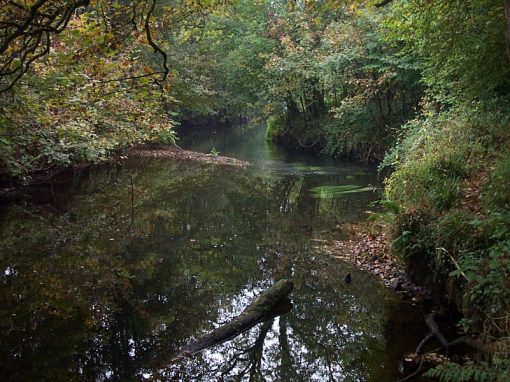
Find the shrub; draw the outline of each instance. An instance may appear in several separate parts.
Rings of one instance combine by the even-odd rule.
[[[267,123],[266,135],[266,139],[270,141],[277,141],[278,137],[285,131],[286,126],[285,119],[284,115],[277,115],[272,116],[268,118]]]
[[[439,379],[439,381],[446,382],[472,382],[494,381],[499,382],[508,381],[510,377],[510,366],[509,362],[502,360],[490,363],[482,362],[478,364],[471,362],[462,365],[452,362],[440,365],[426,372],[425,376]]]
[[[465,330],[471,329],[481,332],[481,338],[492,351],[489,364],[445,365],[432,370],[429,374],[444,381],[481,380],[498,380],[492,372],[498,362],[507,367],[500,368],[508,378],[508,355],[510,351],[510,283],[510,187],[510,149],[501,149],[508,141],[508,118],[500,104],[486,102],[472,104],[470,108],[460,107],[438,115],[425,113],[422,117],[409,122],[397,144],[386,157],[380,168],[391,168],[393,172],[386,181],[385,198],[395,209],[393,250],[414,269],[414,281],[435,289],[441,303],[447,294],[448,300],[465,316],[461,322]]]
[[[386,181],[386,194],[388,199],[396,201],[404,208],[417,205],[433,209],[438,212],[446,211],[454,206],[461,195],[460,182],[469,176],[478,166],[476,158],[481,157],[488,149],[487,131],[483,129],[483,123],[475,112],[458,109],[438,115],[429,114],[408,123],[405,128],[405,133],[398,143],[388,154],[380,167],[381,170],[388,167],[392,168],[394,172]]]

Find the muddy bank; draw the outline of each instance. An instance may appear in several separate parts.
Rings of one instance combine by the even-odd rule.
[[[142,145],[125,151],[125,155],[129,158],[171,158],[181,160],[197,161],[206,163],[244,167],[248,166],[250,163],[248,162],[229,157],[210,154],[206,154],[182,149],[175,145]]]
[[[444,312],[443,307],[434,300],[433,293],[437,292],[415,284],[411,281],[406,271],[407,265],[395,256],[391,254],[389,241],[383,233],[371,234],[366,225],[350,225],[347,230],[350,235],[350,239],[343,241],[332,240],[319,246],[320,250],[334,258],[351,263],[377,277],[389,288],[403,297],[403,300],[413,305],[419,305],[424,313],[429,312],[422,321],[415,321],[413,330],[417,332],[423,332],[423,339],[415,344],[415,350],[401,355],[398,362],[402,378],[397,382],[401,382],[417,378],[430,369],[449,362],[456,362],[461,365],[475,358],[478,351],[486,353],[489,348],[484,342],[482,338],[466,335],[453,325],[452,317]],[[490,375],[497,375],[492,370]],[[401,317],[406,312],[400,312]]]
[[[411,282],[406,274],[404,263],[395,256],[391,255],[389,243],[384,233],[380,232],[376,235],[371,235],[363,225],[355,225],[347,227],[351,237],[349,240],[340,241],[332,240],[322,244],[318,247],[324,252],[335,258],[354,264],[360,269],[364,270],[380,278],[385,285],[394,291],[418,301],[423,301],[429,299],[430,295],[428,290]]]

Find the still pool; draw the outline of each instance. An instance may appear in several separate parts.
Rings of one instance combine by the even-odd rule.
[[[233,156],[253,163],[245,168],[154,158],[127,160],[116,166],[98,166],[63,176],[46,186],[35,188],[32,196],[16,202],[3,203],[0,208],[0,381],[396,381],[400,376],[397,370],[399,356],[413,350],[421,337],[421,308],[408,305],[382,286],[378,279],[325,255],[318,249],[324,240],[345,238],[344,225],[364,220],[370,204],[380,196],[371,189],[378,186],[376,170],[370,166],[288,153],[263,141],[264,130],[256,127],[187,135],[181,144],[190,149]],[[289,312],[266,321],[227,342],[208,349],[194,357],[176,362],[170,360],[184,345],[234,318],[259,294],[281,278],[291,278],[296,286],[290,296],[293,307]],[[316,190],[335,188],[354,190],[354,186],[363,191],[317,196]],[[350,285],[343,282],[347,272],[353,276]]]

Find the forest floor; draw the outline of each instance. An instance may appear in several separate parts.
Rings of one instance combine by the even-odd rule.
[[[180,160],[187,160],[222,165],[226,165],[242,167],[247,167],[250,163],[245,161],[239,160],[234,158],[185,150],[175,145],[142,145],[125,151],[128,158],[172,158]]]

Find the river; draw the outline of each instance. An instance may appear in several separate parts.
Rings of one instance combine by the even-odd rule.
[[[155,158],[124,160],[121,164],[96,166],[59,177],[53,183],[36,187],[30,196],[16,202],[3,203],[0,208],[0,381],[394,381],[401,377],[397,369],[399,357],[413,350],[422,335],[421,308],[405,303],[373,277],[321,252],[324,240],[346,238],[345,226],[365,219],[369,204],[379,197],[370,187],[378,186],[376,170],[370,166],[286,152],[264,141],[264,128],[246,128],[189,134],[179,143],[184,147],[203,152],[217,152],[253,163],[246,168]],[[180,362],[170,362],[174,354],[193,339],[207,333],[239,314],[252,299],[281,278],[292,278],[295,286],[291,296],[293,310],[263,323],[237,337]],[[344,283],[345,274],[351,273],[352,283]],[[334,190],[357,190],[361,192],[338,192]]]

